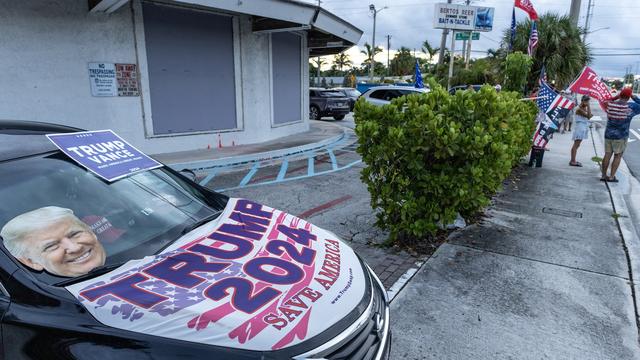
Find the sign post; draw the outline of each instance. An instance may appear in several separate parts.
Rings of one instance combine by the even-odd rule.
[[[447,90],[452,87],[451,86],[451,81],[453,74],[454,57],[455,45],[455,31],[452,31],[451,42],[450,60],[448,78],[448,83]]]
[[[494,12],[494,8],[459,5],[448,3],[440,3],[435,5],[434,20],[434,28],[445,29],[452,29],[452,34],[451,57],[450,61],[448,85],[451,86],[451,79],[453,75],[453,64],[455,41],[457,37],[453,34],[457,30],[461,40],[472,39],[479,40],[479,34],[475,38],[475,34],[470,36],[470,32],[475,31],[487,32],[492,30]],[[467,69],[470,57],[471,41],[469,41],[467,45],[467,49],[463,48],[463,52],[466,50],[465,59]]]
[[[475,32],[471,33],[471,38],[469,35],[470,33],[468,32],[457,32],[455,38],[456,41],[463,40],[468,40],[470,39],[475,40],[479,40],[480,36],[480,34],[479,32]]]

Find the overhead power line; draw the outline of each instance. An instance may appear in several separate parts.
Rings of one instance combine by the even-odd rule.
[[[626,53],[622,54],[591,54],[591,56],[627,56],[640,56],[640,53]]]

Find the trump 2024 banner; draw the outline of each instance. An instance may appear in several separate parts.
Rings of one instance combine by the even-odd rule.
[[[571,91],[575,93],[588,95],[598,100],[602,108],[604,109],[603,102],[613,98],[613,96],[605,83],[600,80],[600,78],[590,67],[586,66],[582,71],[580,75],[568,88]]]
[[[223,213],[216,219],[183,236],[161,253],[128,262],[108,274],[66,287],[98,321],[112,327],[163,337],[206,344],[260,351],[278,350],[297,344],[324,331],[355,309],[365,295],[366,275],[355,253],[332,234],[294,216],[247,200],[230,199]]]
[[[56,134],[50,134],[46,135],[49,140],[64,153],[79,164],[107,181],[111,182],[139,172],[163,166],[149,157],[121,138],[111,130],[96,131]]]

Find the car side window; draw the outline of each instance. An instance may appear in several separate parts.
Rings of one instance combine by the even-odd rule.
[[[389,90],[386,95],[384,99],[390,101],[403,95],[401,91],[397,90]]]
[[[384,100],[386,96],[387,90],[377,90],[373,92],[372,92],[370,96],[370,98],[379,99]]]
[[[0,298],[4,298],[9,299],[10,297],[9,293],[8,292],[2,283],[0,281]]]

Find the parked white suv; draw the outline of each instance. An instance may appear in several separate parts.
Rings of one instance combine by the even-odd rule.
[[[428,93],[430,90],[427,88],[415,88],[407,86],[396,86],[391,85],[387,86],[381,86],[373,87],[367,90],[361,97],[372,104],[380,106],[388,104],[394,99],[406,95],[413,94],[417,94]]]

